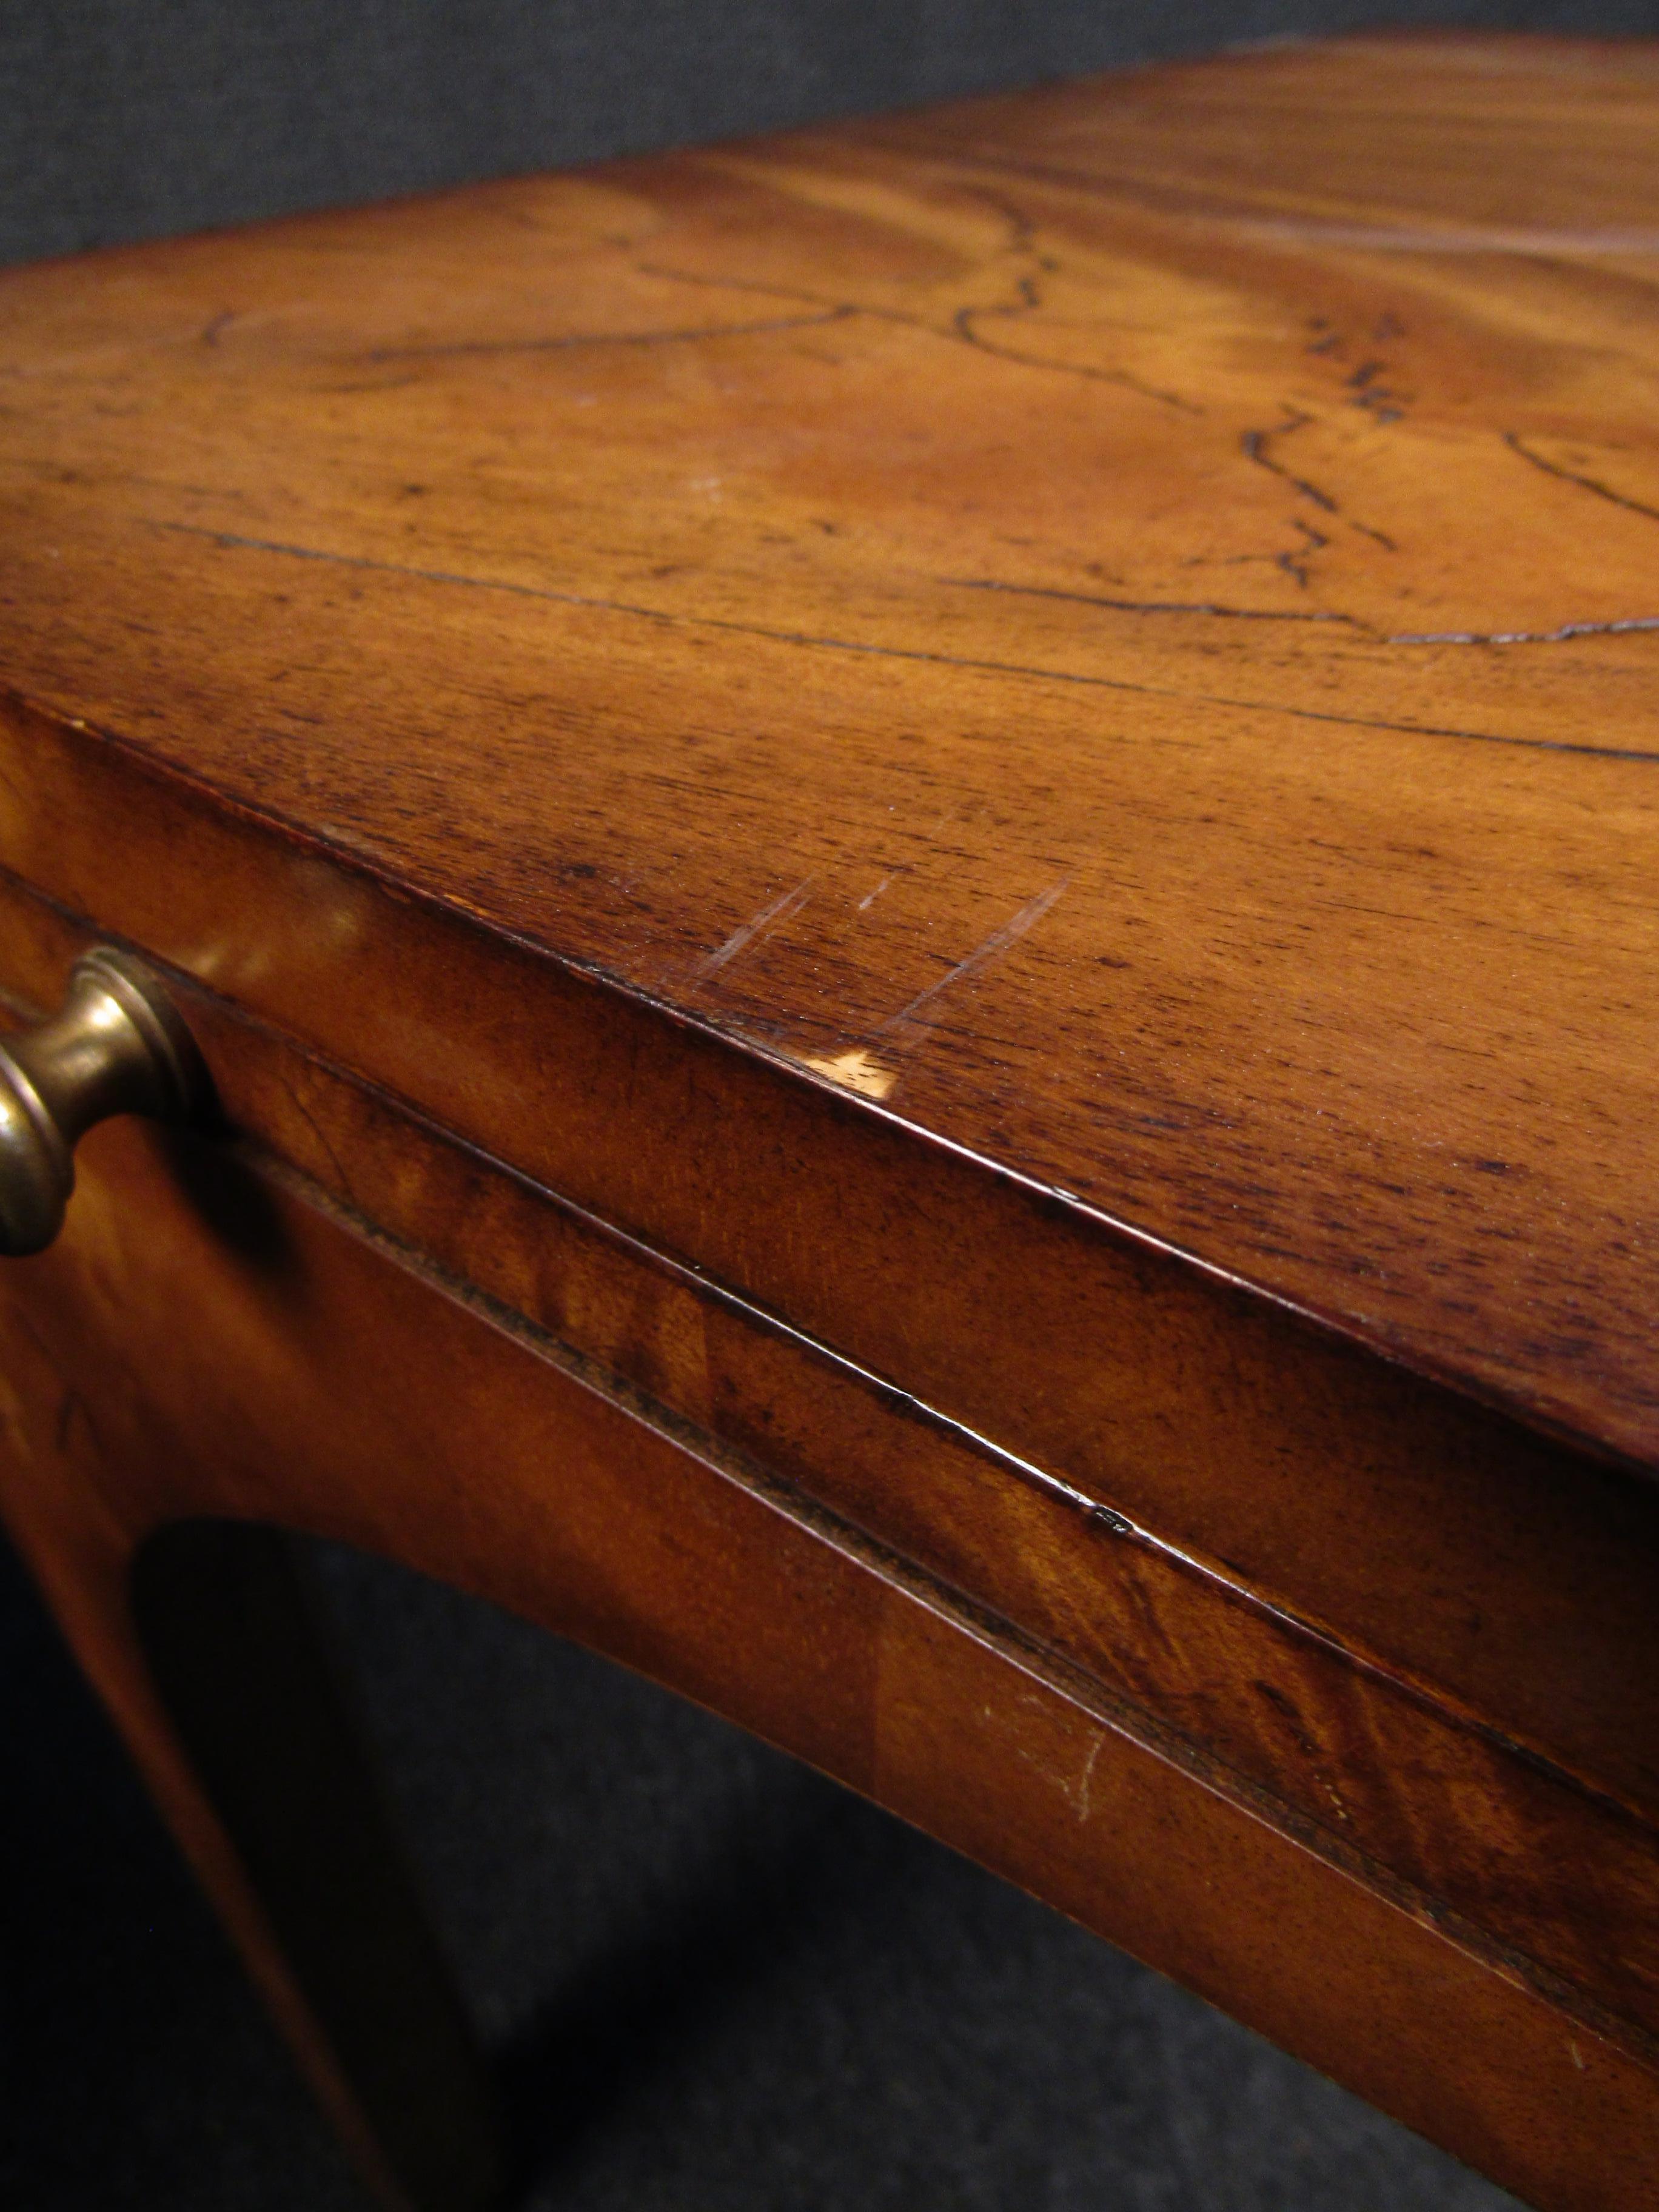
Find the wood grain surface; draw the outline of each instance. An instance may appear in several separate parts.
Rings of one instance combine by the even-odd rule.
[[[387,1248],[420,1262],[514,1326],[542,1333],[595,1389],[781,1481],[1080,1672],[1137,1729],[1224,1771],[1299,1838],[1435,1914],[1458,1916],[1558,2000],[1659,2039],[1659,1942],[1651,1753],[1659,1646],[1651,1604],[1659,1549],[1649,1494],[1546,1452],[1431,1390],[1401,1404],[1319,1364],[1318,1340],[1269,1340],[1252,1355],[1224,1316],[1186,1316],[1148,1284],[1162,1337],[1189,1336],[1186,1361],[1222,1360],[1234,1398],[1261,1395],[1279,1412],[1286,1506],[1322,1580],[1321,1615],[1299,1620],[1152,1526],[1103,1506],[690,1268],[480,1155],[201,992],[179,991],[234,1126],[263,1131],[257,1158]],[[1425,1558],[1474,1632],[1422,1674],[1367,1655],[1378,1611],[1395,1609]],[[0,931],[15,969],[46,985],[85,943],[44,908],[0,890]],[[1372,1539],[1375,1606],[1368,1616],[1326,1526],[1343,1511]],[[397,1493],[397,1449],[387,1448],[387,1533],[394,1554],[425,1556],[428,1539]],[[1348,1465],[1354,1431],[1406,1540],[1376,1572],[1385,1528]],[[1234,1408],[1231,1464],[1252,1452],[1247,1418]],[[1418,1491],[1403,1495],[1390,1459],[1419,1463]],[[1322,1457],[1349,1478],[1322,1495],[1316,1484]],[[1150,1423],[1135,1448],[1168,1474]]]
[[[1659,61],[1652,47],[1449,38],[1276,49],[890,119],[46,265],[0,278],[0,680],[44,712],[7,716],[0,857],[52,895],[248,1000],[290,989],[284,1020],[310,1042],[476,1136],[438,1066],[484,1066],[537,955],[842,1097],[868,1128],[888,1118],[1029,1181],[1094,1236],[1121,1224],[1458,1387],[1645,1468],[1659,1455],[1651,1337],[1655,691]],[[114,793],[137,758],[241,809],[319,891],[303,949],[276,900],[186,929],[57,860],[34,783],[48,729]],[[409,981],[404,1030],[427,1043],[393,1063],[354,988],[348,885],[370,878],[459,916],[497,987]],[[509,1159],[539,1173],[541,1066],[523,1060]],[[738,1285],[766,1293],[784,1264],[757,1224]],[[198,900],[152,851],[152,907]],[[824,1316],[827,1340],[854,1349],[857,1301]]]

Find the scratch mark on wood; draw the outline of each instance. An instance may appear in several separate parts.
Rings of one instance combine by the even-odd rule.
[[[787,890],[734,932],[693,970],[693,981],[702,981],[720,970],[757,940],[799,909],[807,899],[813,879],[811,876],[790,890]]]
[[[1068,874],[1026,902],[1008,921],[999,927],[962,960],[953,964],[944,975],[926,988],[877,1029],[877,1036],[898,1036],[916,1026],[921,1012],[944,992],[974,974],[1006,952],[1049,911],[1068,887],[1072,878]]]
[[[1074,1801],[1079,1824],[1085,1824],[1091,1816],[1092,1778],[1105,1741],[1104,1734],[1097,1734],[1092,1742],[1079,1776]]]

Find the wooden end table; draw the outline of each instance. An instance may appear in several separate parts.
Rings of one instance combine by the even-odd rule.
[[[1659,2193],[1659,1402],[1652,1135],[1659,862],[1659,47],[1422,36],[1285,47],[10,271],[0,283],[0,978],[23,1019],[58,1005],[72,961],[108,945],[58,1031],[17,1044],[5,1091],[14,1244],[49,1232],[76,1118],[137,1103],[86,1137],[64,1235],[0,1278],[3,1511],[152,1789],[357,2152],[393,2202],[477,2204],[495,2184],[488,2095],[362,1776],[276,1529],[343,1538],[487,1595],[778,1742],[1151,1961],[1551,2212],[1638,2212]]]

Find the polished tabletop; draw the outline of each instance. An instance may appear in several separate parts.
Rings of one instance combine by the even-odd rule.
[[[347,864],[844,1095],[1605,1455],[1659,1461],[1651,1112],[1659,837],[1659,52],[1450,36],[1289,46],[860,123],[40,265],[0,280],[0,684]]]

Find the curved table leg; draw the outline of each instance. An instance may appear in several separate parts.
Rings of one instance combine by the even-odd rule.
[[[102,1693],[158,1804],[200,1876],[371,2189],[394,2212],[480,2212],[501,2196],[507,2172],[501,2108],[423,1912],[335,1660],[328,1625],[290,1537],[261,1524],[199,1518],[163,1525],[135,1547],[74,1544],[70,1530],[34,1522],[26,1485],[6,1484],[8,1514],[85,1669]]]
[[[262,1905],[271,1930],[361,2112],[398,2196],[417,2212],[470,2212],[496,2196],[502,2177],[497,2102],[423,1912],[339,1676],[326,1624],[289,1537],[258,1524],[198,1520],[159,1529],[135,1556],[131,1590],[134,1624],[175,1732]]]

